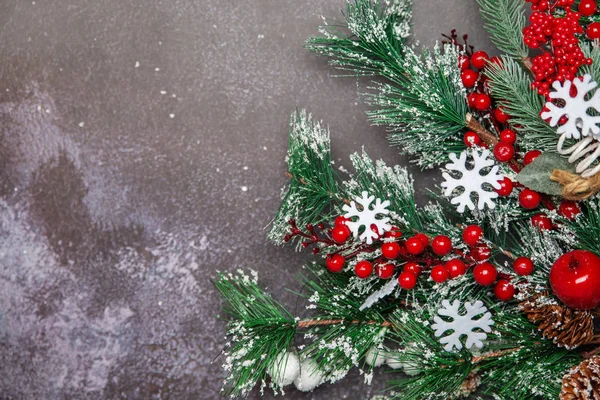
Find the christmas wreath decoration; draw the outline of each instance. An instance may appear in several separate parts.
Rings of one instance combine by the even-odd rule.
[[[374,368],[386,368],[407,374],[390,375],[386,397],[397,399],[453,399],[480,393],[503,399],[600,399],[600,330],[598,324],[600,297],[600,125],[600,17],[595,0],[478,0],[485,26],[502,55],[490,57],[453,32],[431,50],[408,45],[412,3],[408,0],[349,0],[344,13],[345,24],[325,22],[318,36],[308,39],[306,49],[329,58],[332,65],[350,75],[375,77],[362,97],[371,105],[370,120],[389,129],[389,139],[421,169],[441,168],[443,181],[424,208],[415,204],[412,178],[406,168],[372,160],[364,151],[349,157],[354,173],[333,166],[328,129],[305,111],[294,112],[290,120],[287,179],[280,208],[267,235],[274,242],[311,250],[317,259],[305,267],[302,276],[310,317],[296,318],[259,286],[256,275],[243,272],[220,274],[215,285],[225,298],[230,320],[227,330],[224,392],[234,397],[246,395],[257,385],[279,391],[292,384],[301,392],[341,380],[351,368],[358,368],[369,384]]]

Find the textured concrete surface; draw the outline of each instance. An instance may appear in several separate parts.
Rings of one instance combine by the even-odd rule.
[[[307,255],[294,253],[291,248],[275,248],[265,241],[265,227],[275,214],[284,180],[287,120],[294,107],[305,107],[330,124],[336,159],[347,164],[347,155],[364,145],[370,154],[393,163],[407,163],[386,143],[384,130],[370,127],[357,98],[355,80],[332,78],[325,61],[302,50],[302,42],[317,29],[321,15],[338,16],[344,1],[235,0],[2,0],[0,8],[0,399],[216,399],[222,376],[219,356],[225,326],[216,319],[221,305],[211,282],[216,270],[253,267],[278,299],[295,309],[297,300],[283,288],[299,289],[293,277]],[[415,38],[428,46],[453,27],[470,32],[477,47],[490,48],[482,33],[475,0],[418,0],[415,9]],[[380,390],[385,377],[378,373],[371,388],[355,373],[338,386],[325,386],[306,396],[289,389],[289,399],[366,398]],[[418,174],[419,194],[432,182],[431,175]]]

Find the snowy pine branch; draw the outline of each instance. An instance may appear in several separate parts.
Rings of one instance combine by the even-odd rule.
[[[478,0],[481,14],[485,22],[484,27],[489,33],[491,41],[496,45],[498,49],[521,62],[528,57],[528,49],[523,40],[523,29],[527,22],[525,14],[525,4],[523,0]]]

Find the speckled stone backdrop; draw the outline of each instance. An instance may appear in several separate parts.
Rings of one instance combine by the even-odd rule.
[[[288,115],[297,107],[305,107],[331,126],[335,159],[347,164],[347,154],[362,148],[392,164],[408,162],[387,145],[384,130],[370,127],[356,95],[357,81],[333,77],[325,61],[304,51],[301,43],[318,29],[321,14],[338,17],[344,0],[35,0],[1,0],[0,11],[0,399],[217,399],[222,376],[218,355],[223,343],[224,324],[216,319],[221,305],[211,282],[216,270],[253,267],[276,297],[293,308],[300,307],[285,288],[299,289],[294,274],[307,256],[268,244],[264,232],[277,207],[284,174]],[[469,32],[478,48],[491,49],[483,33],[475,0],[416,0],[414,37],[427,46],[453,27]],[[289,389],[289,399],[367,398],[380,390],[385,377],[377,373],[373,386],[365,386],[356,372],[341,383],[305,395]],[[419,194],[433,181],[428,174],[416,174]]]

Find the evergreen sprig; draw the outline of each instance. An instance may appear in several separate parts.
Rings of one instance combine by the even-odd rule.
[[[527,22],[525,14],[525,4],[523,0],[478,0],[481,14],[485,22],[484,27],[490,35],[490,39],[496,46],[501,51],[521,62],[527,58],[529,51],[523,40],[523,29]]]

